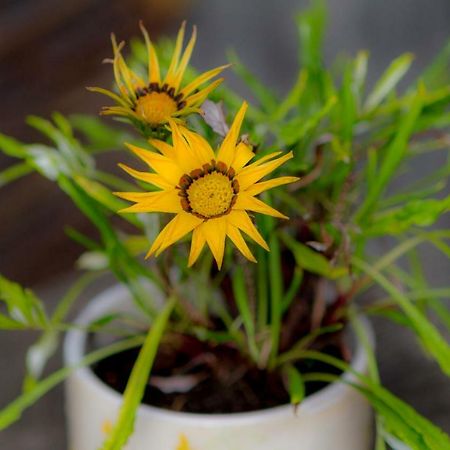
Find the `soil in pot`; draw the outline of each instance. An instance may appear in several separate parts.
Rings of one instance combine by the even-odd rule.
[[[153,406],[178,411],[209,414],[247,412],[265,409],[290,403],[281,372],[271,372],[258,369],[241,355],[236,349],[225,345],[210,345],[190,336],[180,335],[171,335],[168,342],[164,342],[160,349],[142,401]],[[103,360],[91,368],[95,374],[105,383],[119,393],[123,393],[132,368],[140,349],[133,349],[115,355]],[[317,361],[303,360],[296,365],[303,374],[315,372],[341,374],[338,370]],[[341,346],[328,342],[320,351],[339,358],[343,358]],[[306,383],[306,395],[310,395],[326,386],[326,383]]]

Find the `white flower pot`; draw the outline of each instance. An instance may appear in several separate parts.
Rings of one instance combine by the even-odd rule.
[[[134,433],[126,447],[127,450],[170,450],[187,449],[180,445],[181,436],[186,436],[191,450],[369,450],[372,443],[372,417],[370,405],[354,390],[343,383],[334,383],[304,399],[295,415],[292,406],[286,405],[256,412],[214,415],[173,412],[145,405],[140,407]],[[121,403],[121,396],[97,378],[89,368],[80,368],[71,375],[66,384],[66,409],[68,425],[69,450],[97,450],[103,441],[109,424],[114,422]],[[114,287],[95,297],[79,318],[79,323],[85,324],[102,314],[122,308],[130,299],[125,289],[121,287]],[[83,331],[73,330],[68,333],[64,348],[66,365],[76,364],[83,358],[87,335]],[[367,364],[365,353],[361,345],[357,345],[352,363],[353,369],[365,372]],[[352,378],[347,372],[343,377]],[[370,326],[367,331],[372,335]]]

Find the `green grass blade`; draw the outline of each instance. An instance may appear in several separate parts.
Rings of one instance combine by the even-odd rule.
[[[414,58],[413,54],[407,53],[402,55],[393,61],[377,83],[376,84],[373,90],[369,95],[366,101],[364,108],[367,112],[377,107],[393,90],[409,69]]]
[[[176,298],[172,298],[156,318],[147,335],[144,343],[137,360],[133,368],[123,396],[123,401],[118,418],[106,440],[101,447],[102,450],[121,450],[126,443],[133,432],[137,410],[141,402],[148,380],[161,338],[176,302]]]
[[[63,368],[55,372],[36,384],[32,389],[24,393],[0,411],[0,430],[3,430],[18,420],[24,411],[57,385],[63,381],[75,370],[81,367],[88,366],[114,354],[136,347],[142,344],[143,338],[139,336],[124,340],[113,344],[107,347],[94,351],[82,359],[78,365]]]

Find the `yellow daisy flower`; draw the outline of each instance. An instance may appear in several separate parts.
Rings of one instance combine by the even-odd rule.
[[[130,69],[127,65],[121,53],[124,42],[118,45],[113,34],[112,40],[114,55],[113,64],[115,81],[119,91],[119,95],[111,91],[97,87],[92,87],[87,89],[106,95],[116,101],[119,105],[103,107],[102,114],[109,115],[123,116],[154,128],[168,123],[169,119],[178,119],[191,113],[200,111],[199,107],[211,91],[217,87],[224,79],[218,79],[205,87],[200,87],[219,74],[227,65],[218,67],[202,74],[185,86],[181,87],[183,77],[191,56],[196,40],[196,30],[194,26],[192,35],[183,53],[182,50],[185,32],[185,23],[184,21],[178,33],[173,55],[164,80],[161,75],[158,58],[154,47],[145,28],[141,22],[140,27],[145,39],[148,55],[148,74],[145,80]]]
[[[207,141],[199,135],[169,120],[172,132],[173,146],[154,138],[149,141],[160,153],[152,152],[133,145],[127,146],[154,171],[150,173],[137,171],[122,164],[120,166],[134,178],[153,184],[161,190],[154,192],[136,193],[122,192],[115,195],[136,203],[120,212],[130,213],[159,212],[176,214],[155,239],[147,255],[159,254],[188,233],[193,231],[189,262],[189,267],[196,261],[206,242],[207,243],[220,269],[222,263],[227,235],[245,257],[251,261],[256,262],[241,233],[242,231],[262,247],[268,250],[268,246],[254,225],[247,212],[251,211],[286,219],[287,217],[255,197],[256,195],[271,188],[296,181],[295,177],[281,177],[265,181],[259,181],[292,157],[292,152],[279,156],[281,152],[272,153],[248,165],[255,155],[247,144],[237,141],[247,106],[245,102],[237,114],[231,127],[218,150],[214,152]]]

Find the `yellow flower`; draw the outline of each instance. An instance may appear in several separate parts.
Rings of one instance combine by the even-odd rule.
[[[245,102],[237,114],[229,131],[216,153],[200,135],[170,121],[173,145],[154,139],[149,141],[160,153],[147,150],[131,145],[127,146],[154,171],[150,173],[137,171],[122,164],[122,168],[135,178],[155,185],[160,191],[145,193],[116,193],[119,197],[136,203],[120,212],[136,213],[151,212],[174,213],[176,215],[159,234],[153,243],[147,255],[159,254],[188,233],[193,231],[189,262],[189,267],[196,261],[206,242],[207,243],[220,269],[222,262],[227,235],[245,257],[254,262],[256,261],[240,232],[242,231],[262,247],[268,250],[266,243],[254,225],[247,212],[251,211],[282,218],[288,218],[259,199],[255,196],[271,188],[296,181],[295,177],[281,177],[265,181],[259,181],[292,157],[292,152],[279,156],[282,152],[275,152],[263,157],[249,165],[246,165],[255,155],[249,146],[243,142],[238,142],[239,133],[247,106]]]
[[[158,58],[154,47],[142,22],[140,25],[145,41],[148,54],[148,74],[145,80],[130,69],[127,65],[121,53],[124,42],[118,45],[113,34],[112,41],[114,54],[113,65],[116,84],[120,95],[102,88],[94,87],[87,89],[106,95],[116,101],[119,105],[103,107],[102,114],[109,115],[123,116],[151,127],[156,128],[167,123],[171,119],[179,120],[181,116],[200,111],[199,107],[211,91],[221,83],[224,79],[219,79],[202,88],[200,87],[219,74],[226,66],[218,67],[202,74],[185,86],[181,87],[183,77],[191,56],[196,40],[196,30],[194,26],[192,35],[184,52],[182,52],[185,30],[185,23],[184,21],[178,33],[173,55],[164,80],[161,75]]]

